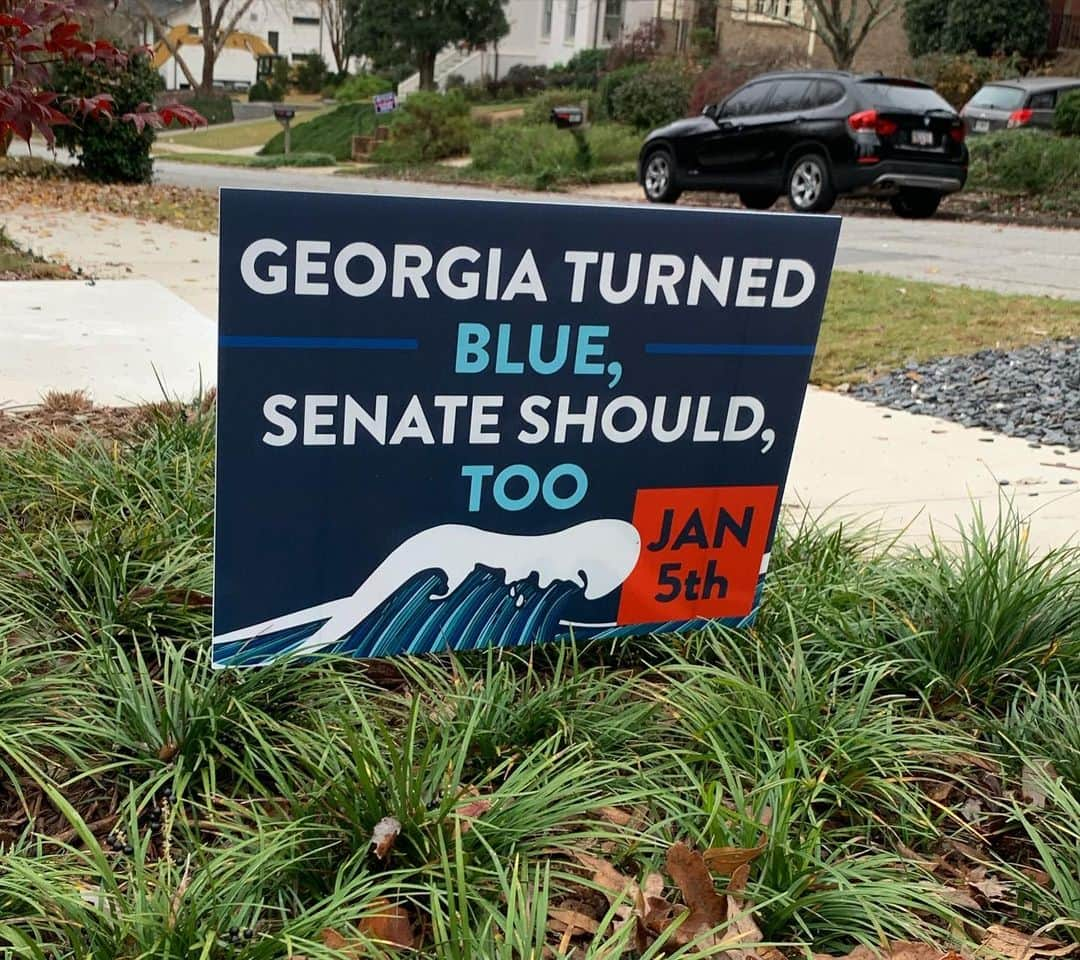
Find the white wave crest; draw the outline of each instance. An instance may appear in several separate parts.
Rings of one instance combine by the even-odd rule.
[[[639,532],[627,521],[599,518],[547,535],[523,536],[488,531],[465,525],[442,525],[419,532],[394,549],[353,594],[214,637],[216,644],[244,640],[326,619],[319,629],[290,652],[313,651],[341,640],[415,575],[427,570],[440,570],[446,577],[446,590],[432,595],[431,600],[445,599],[479,566],[502,571],[514,597],[514,585],[536,574],[541,590],[560,580],[577,584],[589,600],[609,595],[625,581],[637,564],[641,547]],[[518,593],[515,605],[521,606],[524,598]]]

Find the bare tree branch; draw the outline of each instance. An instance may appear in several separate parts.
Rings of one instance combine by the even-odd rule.
[[[172,56],[176,61],[192,89],[197,89],[199,85],[187,64],[180,54],[178,45],[172,42],[169,38],[170,27],[156,15],[146,0],[137,0],[138,5],[144,14],[154,27]]]

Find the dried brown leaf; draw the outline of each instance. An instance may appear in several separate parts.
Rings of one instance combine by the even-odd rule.
[[[1066,945],[1046,937],[1029,934],[1000,925],[995,924],[988,927],[979,949],[979,956],[1002,956],[1015,960],[1027,960],[1035,956],[1052,957],[1061,957],[1074,953],[1079,945],[1075,943]]]
[[[548,928],[556,933],[570,932],[570,936],[576,936],[588,934],[595,934],[599,928],[598,921],[587,915],[574,910],[551,908],[548,914]]]
[[[359,930],[368,938],[378,942],[382,945],[394,948],[412,948],[416,946],[409,914],[404,905],[392,903],[384,898],[378,898],[373,904],[374,910],[363,917],[359,924]]]
[[[627,902],[620,914],[624,917],[636,909],[639,914],[644,912],[644,900],[641,890],[635,881],[621,873],[609,861],[576,851],[575,856],[579,862],[593,872],[592,881],[600,887],[611,905],[621,899]]]
[[[669,848],[667,856],[667,871],[682,893],[690,912],[673,936],[673,942],[682,945],[693,941],[708,929],[722,924],[727,917],[727,904],[716,892],[711,875],[700,852],[690,849],[685,843],[677,842]]]
[[[1021,790],[1023,799],[1036,809],[1045,809],[1047,798],[1040,781],[1047,778],[1053,780],[1056,776],[1056,772],[1051,764],[1045,760],[1035,766],[1025,763],[1022,770],[1021,779]]]
[[[601,817],[618,826],[628,826],[634,819],[634,815],[620,808],[612,806],[602,806],[594,811]]]
[[[988,902],[1004,900],[1008,899],[1009,889],[1007,885],[991,877],[974,879],[969,876],[968,885],[982,895]]]
[[[704,862],[710,871],[719,876],[730,876],[739,868],[751,862],[765,850],[765,843],[763,839],[758,845],[752,848],[738,847],[715,847],[707,849],[703,855]]]
[[[745,888],[749,878],[750,868],[750,863],[744,863],[733,872],[728,887],[728,894],[734,896],[739,895]]]
[[[385,860],[392,849],[401,829],[401,822],[395,817],[388,816],[381,819],[375,826],[372,833],[371,843],[375,856],[381,860]]]

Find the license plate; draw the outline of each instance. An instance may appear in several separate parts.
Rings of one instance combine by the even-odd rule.
[[[989,132],[989,120],[984,119],[982,120],[976,120],[974,127],[975,132]]]
[[[911,143],[915,146],[933,146],[934,142],[934,137],[932,132],[927,130],[915,130],[911,132]]]

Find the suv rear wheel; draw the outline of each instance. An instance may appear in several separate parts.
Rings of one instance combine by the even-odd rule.
[[[942,194],[930,190],[911,188],[903,188],[894,196],[890,198],[890,203],[894,212],[902,218],[915,219],[923,219],[931,217],[936,212],[942,199]]]
[[[787,180],[787,191],[790,203],[794,210],[801,213],[824,213],[831,209],[835,201],[836,194],[831,182],[828,164],[824,157],[816,153],[809,153],[798,157],[792,164],[789,170]]]
[[[778,198],[778,194],[773,191],[763,190],[743,192],[739,194],[740,200],[743,205],[749,209],[758,210],[765,210],[771,208]]]
[[[674,203],[681,194],[681,190],[676,187],[674,162],[671,153],[665,148],[658,148],[649,154],[645,161],[642,183],[646,197],[650,202]]]

